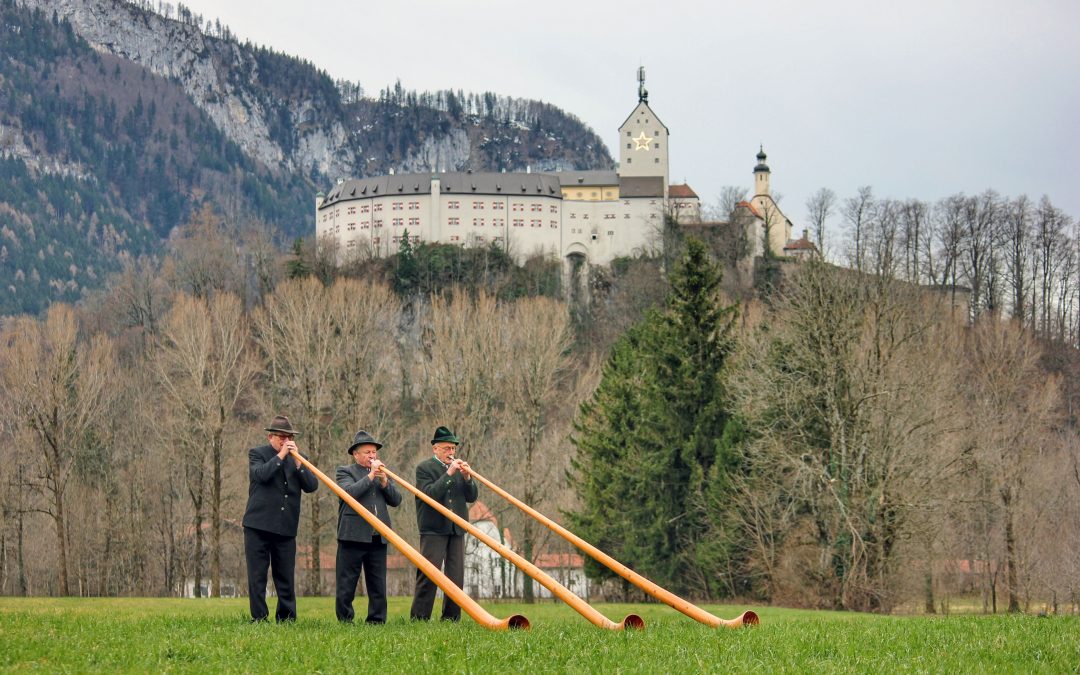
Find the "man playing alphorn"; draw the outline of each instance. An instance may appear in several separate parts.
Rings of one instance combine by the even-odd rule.
[[[265,621],[269,615],[265,598],[268,570],[271,569],[278,599],[275,617],[278,622],[296,620],[296,603],[294,583],[296,548],[295,540],[299,522],[302,492],[314,492],[318,486],[317,478],[306,470],[296,458],[288,456],[296,447],[294,437],[297,433],[286,416],[275,416],[268,428],[268,444],[249,449],[249,498],[243,519],[245,554],[247,569],[250,610],[253,622]]]
[[[343,501],[339,504],[338,541],[336,564],[336,615],[339,621],[352,622],[354,617],[353,602],[361,569],[364,573],[368,600],[367,624],[384,624],[387,617],[386,582],[387,560],[387,544],[368,522]],[[401,495],[382,470],[383,464],[376,455],[382,446],[367,431],[359,430],[348,450],[354,461],[351,465],[337,467],[335,479],[340,487],[389,527],[391,523],[388,507],[397,507],[401,502]]]
[[[468,521],[468,503],[474,502],[478,496],[477,486],[470,473],[468,463],[454,457],[460,440],[446,426],[436,428],[432,441],[433,457],[423,461],[416,468],[416,487],[464,519]],[[464,581],[464,530],[416,497],[417,518],[420,537],[420,548],[422,555],[438,568],[444,568],[445,574],[460,588]],[[414,597],[409,616],[415,620],[427,620],[431,617],[437,586],[418,569]],[[441,619],[455,621],[460,620],[461,608],[448,598],[444,597]]]

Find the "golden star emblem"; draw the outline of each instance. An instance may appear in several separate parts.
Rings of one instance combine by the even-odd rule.
[[[642,130],[638,138],[633,139],[637,145],[636,150],[649,150],[651,141],[652,143],[653,137],[647,137]]]

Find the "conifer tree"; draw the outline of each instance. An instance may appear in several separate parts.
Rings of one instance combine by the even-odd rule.
[[[723,481],[736,463],[730,452],[721,451],[724,431],[730,417],[724,401],[722,369],[732,348],[731,331],[735,309],[723,306],[719,298],[720,273],[700,241],[690,239],[684,255],[671,274],[671,290],[666,311],[653,313],[616,343],[595,395],[583,405],[575,425],[578,454],[571,468],[582,506],[569,516],[584,537],[657,582],[679,592],[709,595],[712,573],[699,567],[696,549],[705,527],[700,496],[707,480]]]

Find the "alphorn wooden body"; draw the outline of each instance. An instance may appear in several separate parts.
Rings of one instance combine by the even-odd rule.
[[[647,579],[537,511],[499,487],[470,468],[470,474],[484,485],[608,568],[644,592],[690,617],[702,623],[716,627],[737,628],[759,624],[759,618],[755,612],[748,610],[735,619],[727,620],[715,616]]]
[[[384,465],[383,470],[390,478],[484,543],[538,582],[592,623],[598,627],[613,630],[622,630],[626,628],[640,629],[644,628],[644,621],[636,614],[627,615],[620,624],[610,620],[582,599],[532,563],[512,550],[488,535],[391,471]]]
[[[397,549],[427,576],[454,602],[459,606],[475,621],[486,628],[494,630],[505,630],[509,628],[529,629],[530,624],[527,618],[521,615],[513,615],[505,619],[499,619],[490,614],[399,535],[372,514],[343,489],[294,449],[291,454],[318,477],[324,484],[363,518],[387,541]]]

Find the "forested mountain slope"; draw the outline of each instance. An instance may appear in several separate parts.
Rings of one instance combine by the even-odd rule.
[[[306,61],[234,40],[228,28],[202,20],[181,7],[173,19],[152,12],[149,4],[107,0],[0,0],[0,281],[0,314],[38,312],[54,300],[75,301],[131,256],[156,255],[171,232],[207,201],[230,222],[262,224],[284,240],[312,233],[314,194],[340,177],[378,174],[390,170],[607,168],[611,158],[598,136],[575,118],[550,105],[483,94],[406,92],[399,83],[368,99],[356,83],[336,82]]]

